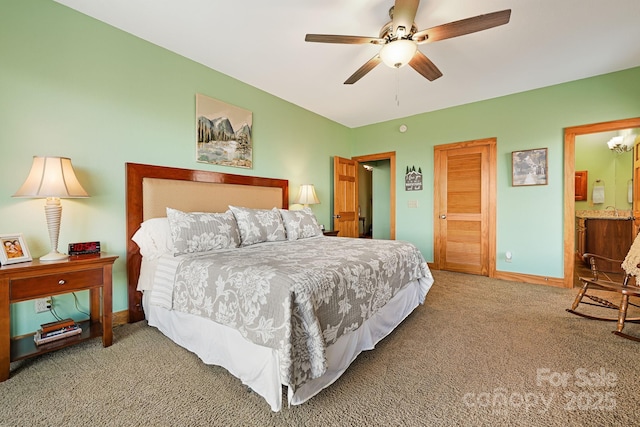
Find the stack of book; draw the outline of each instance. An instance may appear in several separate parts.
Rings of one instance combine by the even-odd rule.
[[[83,331],[76,322],[70,318],[41,325],[41,328],[36,331],[34,338],[36,345],[40,345],[75,335],[79,334]]]

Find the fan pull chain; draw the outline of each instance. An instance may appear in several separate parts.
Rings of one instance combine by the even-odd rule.
[[[400,80],[399,76],[400,70],[399,68],[396,68],[396,94],[395,98],[397,107],[401,106],[400,105],[400,98],[399,94],[400,86]]]

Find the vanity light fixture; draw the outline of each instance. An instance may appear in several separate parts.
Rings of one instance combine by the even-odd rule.
[[[619,132],[619,135],[612,137],[607,143],[609,149],[619,154],[633,150],[635,142],[637,135],[633,133],[631,129],[626,129]]]

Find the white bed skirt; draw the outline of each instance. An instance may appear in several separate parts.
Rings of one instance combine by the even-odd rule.
[[[143,299],[144,309],[149,325],[158,328],[161,332],[179,345],[193,352],[201,358],[204,363],[223,367],[266,400],[274,412],[282,409],[282,386],[279,373],[279,360],[276,350],[249,342],[236,330],[206,318],[175,311],[149,304],[150,291],[145,291]],[[423,302],[433,282],[431,278],[422,278],[410,283],[401,290],[381,309],[358,329],[340,337],[336,342],[327,348],[327,360],[328,368],[325,374],[304,384],[294,392],[288,388],[288,404],[297,405],[303,403],[337,380],[362,351],[373,349],[377,343],[395,329],[417,306]]]

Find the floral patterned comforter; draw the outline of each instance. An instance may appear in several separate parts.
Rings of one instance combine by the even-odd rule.
[[[248,247],[186,257],[179,265],[173,294],[173,309],[210,318],[214,321],[236,329],[247,339],[256,344],[273,348],[279,352],[281,377],[282,383],[294,389],[309,379],[321,376],[326,370],[325,349],[342,335],[356,329],[410,281],[420,278],[433,279],[420,251],[412,244],[398,241],[321,237],[302,240],[259,244]]]

